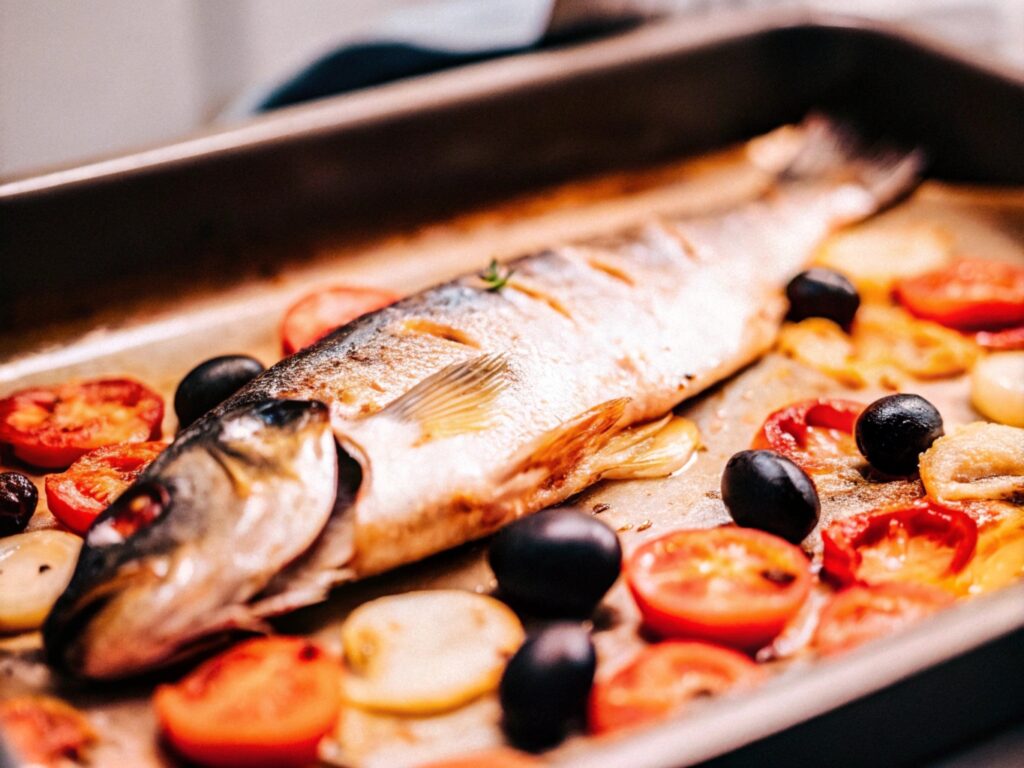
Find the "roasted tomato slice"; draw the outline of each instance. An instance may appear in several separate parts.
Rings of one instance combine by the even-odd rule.
[[[965,260],[941,269],[899,281],[895,289],[896,298],[914,315],[962,330],[990,330],[1024,324],[1024,267],[1004,262],[980,260]]]
[[[910,581],[939,583],[946,577],[963,569],[971,559],[977,544],[978,528],[973,518],[961,510],[941,505],[929,499],[921,499],[909,504],[876,510],[833,522],[823,532],[823,571],[825,576],[842,587],[857,583],[874,584],[892,581]]]
[[[995,331],[980,331],[975,334],[975,342],[986,349],[996,351],[1015,351],[1024,350],[1024,325]]]
[[[484,765],[488,768],[538,768],[541,764],[536,760],[520,752],[511,749],[501,748],[471,753],[463,756],[444,759],[419,766],[419,768],[479,768]]]
[[[769,415],[753,442],[752,448],[772,450],[788,458],[806,471],[817,471],[827,468],[830,459],[857,454],[853,431],[856,420],[865,406],[858,402],[841,399],[823,398],[797,402],[776,411]]]
[[[821,653],[827,655],[844,652],[872,639],[890,634],[910,625],[952,603],[955,598],[943,589],[923,584],[901,583],[887,583],[873,586],[853,586],[838,593],[824,608],[813,641],[813,646]]]
[[[289,355],[318,341],[335,329],[348,323],[365,314],[380,309],[397,301],[401,297],[388,291],[363,287],[333,286],[307,295],[293,304],[284,317],[281,329],[283,352]]]
[[[17,392],[0,401],[0,442],[11,446],[16,457],[29,464],[45,468],[65,468],[85,453],[100,447],[117,443],[153,440],[160,438],[164,406],[160,396],[140,383],[126,379],[101,379],[91,381],[67,383],[53,387],[28,389]]]
[[[82,713],[60,700],[46,696],[22,696],[0,701],[0,741],[4,741],[26,765],[40,766],[65,765],[69,761],[79,762],[84,752],[96,739],[95,731]]]
[[[654,722],[680,712],[693,700],[721,693],[737,686],[750,686],[762,678],[762,670],[747,657],[735,651],[702,642],[666,641],[644,648],[624,667],[607,679],[596,682],[590,696],[588,722],[591,732],[602,733]]]
[[[707,530],[680,530],[645,543],[633,552],[626,564],[627,582],[640,609],[646,626],[661,636],[698,638],[745,649],[754,649],[770,641],[799,609],[810,589],[811,577],[808,560],[800,549],[773,535],[754,529],[726,526]]]
[[[177,684],[159,686],[154,696],[154,708],[160,727],[170,745],[185,758],[205,766],[235,768],[304,766],[315,762],[318,742],[335,725],[340,709],[339,662],[315,644],[299,638],[271,637],[247,641],[202,664]]]
[[[162,442],[153,441],[140,443],[124,443],[102,447],[84,455],[76,461],[63,473],[48,475],[45,479],[45,489],[48,506],[52,514],[71,531],[83,535],[95,518],[134,481],[141,472],[167,446]]]

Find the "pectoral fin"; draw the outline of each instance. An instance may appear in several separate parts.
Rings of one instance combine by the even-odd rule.
[[[483,429],[491,424],[494,416],[494,404],[499,394],[508,385],[509,375],[507,361],[503,354],[489,354],[449,366],[428,377],[386,407],[382,413],[395,418],[419,424],[421,431],[420,444],[435,439]]]
[[[619,398],[602,404],[562,423],[542,436],[524,451],[522,457],[512,464],[513,468],[506,480],[518,477],[539,480],[538,484],[550,487],[556,486],[572,471],[585,463],[592,456],[603,448],[614,436],[630,398]]]

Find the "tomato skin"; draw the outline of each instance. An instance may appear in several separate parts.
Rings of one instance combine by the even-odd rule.
[[[860,549],[887,536],[894,527],[903,528],[910,536],[925,535],[936,538],[954,551],[949,567],[949,573],[956,573],[963,569],[973,556],[977,544],[978,528],[974,519],[961,510],[941,505],[931,499],[920,499],[909,504],[867,512],[834,522],[822,531],[823,545],[822,574],[837,585],[844,586],[867,582],[857,574],[863,558]]]
[[[40,695],[29,695],[5,699],[0,704],[0,735],[26,765],[41,766],[78,764],[88,747],[97,740],[96,732],[83,714],[66,703],[53,697]]]
[[[84,454],[99,447],[121,442],[140,442],[159,439],[164,408],[162,397],[143,385],[130,379],[99,379],[23,390],[0,400],[0,442],[11,446],[16,457],[30,465],[50,469],[65,468]]]
[[[975,342],[986,349],[996,351],[1015,351],[1024,350],[1024,325],[995,331],[980,331],[975,334]]]
[[[282,347],[285,355],[290,355],[320,340],[331,332],[363,315],[390,305],[400,298],[397,294],[379,289],[350,286],[334,286],[309,293],[297,301],[287,310],[281,326]]]
[[[119,496],[166,446],[164,442],[150,441],[141,443],[121,443],[96,449],[80,457],[63,473],[46,475],[45,491],[49,510],[66,528],[83,536],[94,519],[115,499]]]
[[[319,647],[301,638],[269,637],[246,641],[205,662],[177,684],[159,686],[152,702],[163,735],[176,752],[198,764],[215,768],[297,768],[315,762],[320,739],[336,725],[341,703],[339,662]]]
[[[418,768],[479,768],[483,766],[490,768],[534,768],[541,765],[539,762],[516,750],[504,748],[495,748],[495,749],[476,752],[459,757],[445,759],[421,765]]]
[[[596,682],[592,690],[588,708],[588,729],[594,733],[605,733],[658,721],[681,711],[695,698],[712,693],[719,693],[739,685],[748,686],[760,681],[764,673],[753,661],[738,652],[712,644],[688,641],[665,641],[644,648],[628,663],[608,678]]]
[[[812,643],[815,649],[824,656],[842,653],[873,639],[895,632],[951,604],[954,600],[953,596],[943,589],[930,585],[894,582],[870,586],[855,585],[843,590],[833,597],[823,610]]]
[[[755,650],[774,638],[799,609],[809,593],[812,579],[808,559],[799,548],[775,536],[756,529],[723,526],[714,529],[676,531],[646,542],[636,549],[627,560],[625,571],[628,586],[641,612],[646,627],[661,637],[700,639],[745,650]],[[727,594],[719,589],[713,596],[704,589],[712,577],[731,581]]]
[[[919,317],[962,330],[989,330],[1024,324],[1024,267],[1009,263],[983,260],[964,260],[941,269],[899,281],[895,288],[895,296],[911,313]]]
[[[808,442],[809,428],[833,430],[852,435],[857,418],[864,409],[864,404],[849,400],[833,398],[820,398],[795,402],[770,414],[755,437],[751,447],[755,449],[771,450],[788,458],[806,471],[817,471],[827,467],[827,461]]]

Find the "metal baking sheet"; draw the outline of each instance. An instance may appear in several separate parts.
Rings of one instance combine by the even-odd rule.
[[[251,351],[268,363],[277,356],[275,327],[282,308],[300,291],[326,280],[350,280],[410,291],[499,257],[598,230],[659,209],[698,210],[727,206],[757,191],[759,180],[731,156],[569,187],[430,226],[421,225],[555,181],[657,162],[740,139],[825,105],[874,126],[899,102],[903,108],[885,120],[891,131],[929,147],[937,174],[959,181],[1024,184],[1019,145],[1024,114],[1024,85],[1019,77],[971,64],[936,48],[880,29],[799,15],[782,21],[746,16],[701,27],[674,21],[575,49],[498,62],[291,110],[230,130],[133,156],[0,185],[3,265],[2,391],[33,383],[126,370],[169,394],[183,371],[199,360],[220,352]],[[569,742],[555,758],[578,765],[674,766],[714,759],[723,764],[811,762],[826,752],[834,765],[910,761],[1022,714],[1024,703],[998,686],[1024,671],[1024,590],[1015,587],[946,612],[911,632],[833,662],[794,667],[748,697],[718,701],[683,720],[612,743]],[[608,503],[607,519],[621,527],[680,525],[729,453],[749,438],[732,416],[733,429],[677,483],[607,485],[577,500],[583,506]],[[479,545],[472,545],[337,594],[330,602],[286,618],[280,626],[337,641],[336,623],[351,604],[383,592],[440,584],[490,588]],[[168,757],[156,746],[142,688],[62,686],[59,691],[87,707],[97,725],[118,737],[95,755],[95,765],[165,765]],[[912,213],[956,221],[988,247],[1020,245],[1024,220],[1004,209],[1006,194],[964,194],[933,185],[916,197]],[[743,392],[785,378],[786,361],[770,359],[689,408],[706,431],[714,428],[724,398],[743,400]],[[3,685],[6,690],[46,688],[49,674],[35,659],[31,637],[4,641]],[[615,629],[597,633],[603,655],[615,653]],[[777,397],[792,399],[797,390],[783,383]],[[822,386],[802,376],[798,388]]]

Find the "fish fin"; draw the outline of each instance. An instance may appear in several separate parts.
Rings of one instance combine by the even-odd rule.
[[[556,486],[574,469],[607,444],[615,434],[630,398],[619,398],[604,403],[564,422],[542,435],[524,451],[519,460],[512,463],[512,468],[504,480],[508,483],[517,477],[530,483],[534,481],[549,486]]]
[[[406,393],[386,406],[382,413],[398,419],[419,424],[421,431],[420,443],[486,428],[492,422],[494,401],[508,384],[508,361],[502,353],[484,355],[467,361],[448,366],[420,382]]]
[[[592,468],[600,479],[630,479],[664,477],[672,474],[685,466],[701,445],[698,427],[690,420],[670,413],[660,419],[630,427],[613,436],[599,453],[592,458]]]
[[[839,180],[852,181],[865,189],[874,199],[877,209],[891,204],[913,189],[919,179],[925,164],[925,154],[919,149],[905,149],[886,143],[867,145],[848,124],[814,112],[801,123],[802,141],[798,150],[781,172],[782,180]]]

